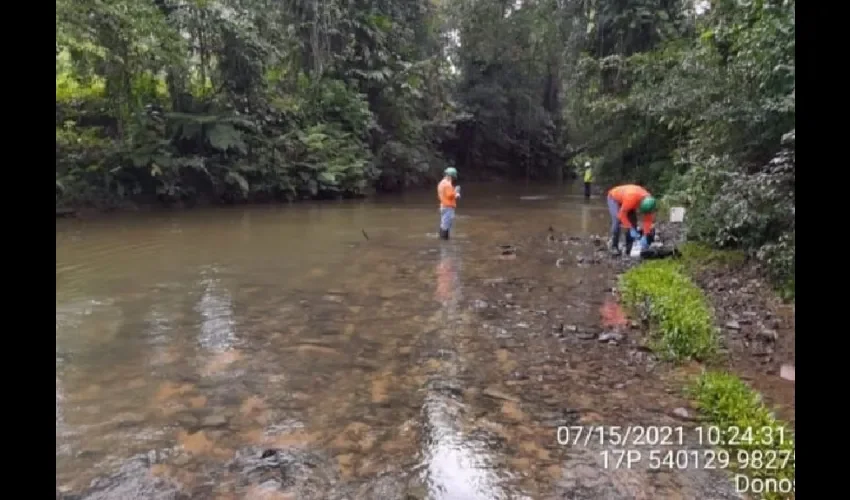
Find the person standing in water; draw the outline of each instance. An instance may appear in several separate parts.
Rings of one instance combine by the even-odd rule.
[[[584,163],[584,168],[585,166],[583,181],[584,179],[584,195],[585,199],[589,199],[591,195],[591,190],[593,179],[593,172],[591,167],[591,163],[589,161]]]
[[[440,239],[449,240],[449,234],[452,227],[455,216],[456,200],[460,198],[460,186],[455,186],[458,174],[456,168],[450,167],[444,170],[444,177],[438,185],[437,190],[438,197],[440,204]]]
[[[611,252],[619,256],[619,237],[621,227],[626,229],[626,255],[630,254],[634,241],[639,239],[642,250],[648,249],[654,237],[653,224],[656,211],[656,200],[646,189],[638,185],[619,185],[609,190],[607,201],[612,222],[611,231]],[[638,232],[637,216],[639,213],[643,218],[641,232]]]

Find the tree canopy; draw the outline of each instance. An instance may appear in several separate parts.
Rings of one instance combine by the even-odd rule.
[[[434,180],[447,165],[456,165],[465,178],[560,179],[581,162],[592,161],[601,183],[635,182],[688,207],[691,236],[717,245],[744,247],[768,263],[777,276],[794,276],[795,1],[791,0],[194,0],[56,0],[56,205],[116,206],[129,200],[192,201],[203,198],[229,202],[356,196],[375,190],[396,190]]]

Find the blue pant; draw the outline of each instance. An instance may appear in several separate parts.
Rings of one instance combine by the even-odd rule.
[[[621,227],[621,222],[618,216],[620,209],[620,204],[609,195],[607,201],[610,216],[612,221],[611,226],[611,249],[617,249],[619,244],[619,239]],[[632,238],[628,231],[626,234],[626,251],[630,252],[634,240]],[[636,220],[632,221],[633,227],[636,227]]]
[[[447,207],[440,207],[440,230],[444,231],[448,231],[452,228],[455,215],[455,209]]]
[[[621,223],[618,217],[618,215],[620,208],[619,204],[611,196],[607,196],[607,202],[608,208],[611,219],[611,227],[610,231],[611,241],[611,247],[615,249],[618,247],[619,241],[619,236],[621,227]]]

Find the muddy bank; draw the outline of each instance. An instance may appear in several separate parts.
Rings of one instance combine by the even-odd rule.
[[[697,420],[681,390],[685,379],[693,373],[692,367],[671,369],[646,348],[640,325],[626,319],[618,304],[616,294],[616,275],[635,263],[629,259],[609,257],[605,235],[584,237],[562,233],[553,228],[508,245],[494,246],[491,268],[469,295],[468,305],[476,314],[495,355],[490,362],[502,379],[485,388],[469,389],[463,394],[494,403],[501,411],[486,417],[482,424],[486,430],[493,421],[508,437],[505,444],[538,488],[532,498],[738,498],[726,474],[695,466],[681,470],[650,470],[648,457],[631,467],[613,467],[604,463],[605,451],[614,448],[610,443],[577,443],[560,446],[555,433],[561,426],[629,426],[694,428]],[[529,438],[535,441],[536,453],[526,453]],[[695,444],[687,439],[679,448]]]
[[[729,370],[738,375],[763,395],[768,405],[777,407],[778,415],[794,427],[795,413],[793,370],[795,363],[795,308],[793,303],[785,303],[779,298],[766,279],[757,262],[750,260],[721,260],[716,262],[688,266],[688,270],[698,285],[705,291],[714,309],[717,327],[721,330],[721,339],[725,352],[726,365]],[[678,241],[684,241],[681,225],[661,223],[658,231]]]

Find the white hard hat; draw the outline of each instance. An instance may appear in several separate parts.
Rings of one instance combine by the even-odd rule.
[[[586,161],[584,166],[586,167],[590,167],[591,163],[588,161]]]

